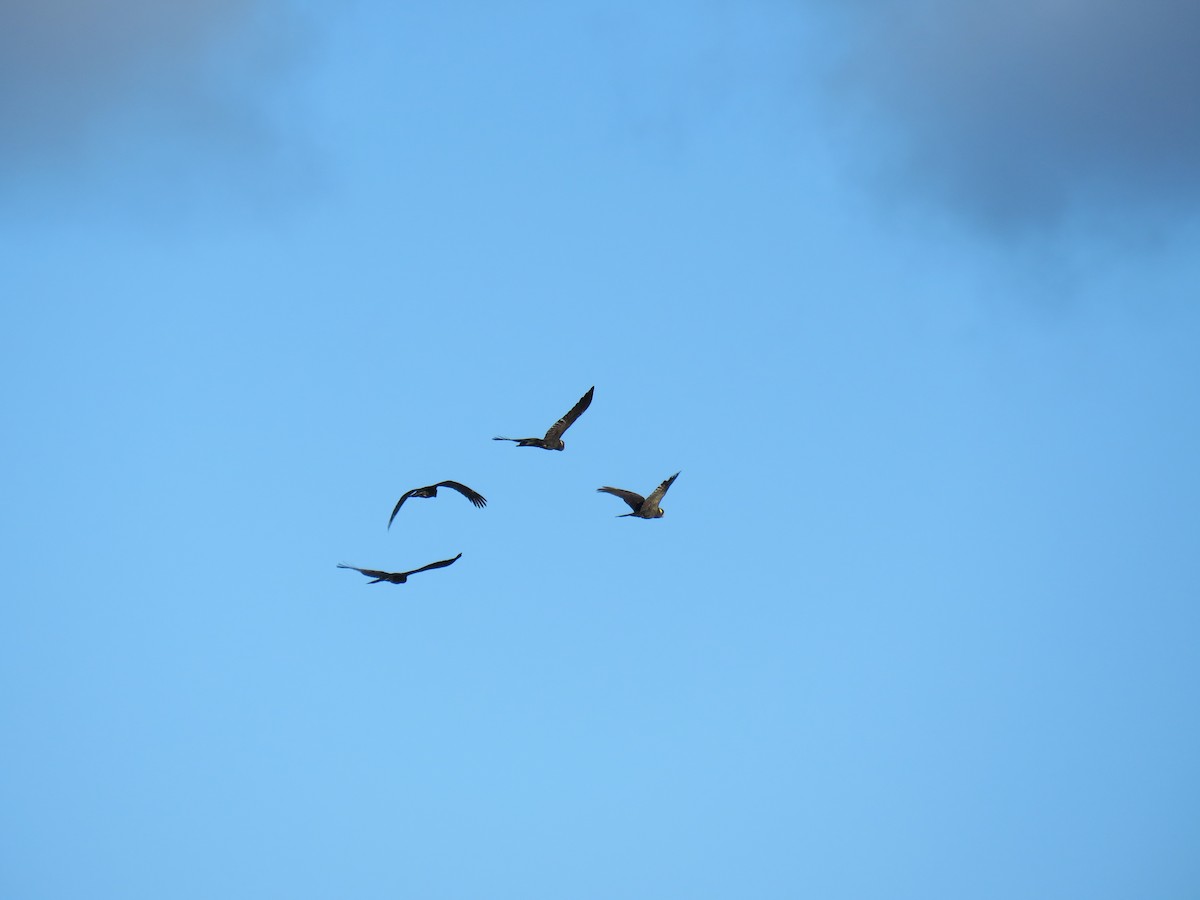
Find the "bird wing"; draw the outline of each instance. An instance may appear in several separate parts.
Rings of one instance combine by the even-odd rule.
[[[418,488],[409,491],[402,495],[397,502],[392,512],[388,522],[388,528],[390,529],[391,524],[404,502],[417,491],[422,489]]]
[[[431,563],[417,569],[402,573],[406,576],[429,570],[447,566],[453,563],[462,556],[461,552],[456,556],[449,559]]]
[[[384,572],[384,571],[364,569],[340,563],[336,567],[351,569],[357,571],[366,576],[378,579],[390,577],[393,573]]]
[[[648,497],[647,501],[652,508],[657,508],[663,497],[674,481],[678,477],[679,471],[661,483]]]
[[[591,404],[594,391],[594,385],[575,405],[572,409],[547,430],[544,439],[548,442],[553,442],[559,440],[563,434]]]
[[[480,508],[486,506],[486,500],[482,495],[470,488],[458,482],[448,480],[437,483],[436,487],[448,487],[458,492],[468,499],[475,507]]]
[[[640,510],[645,500],[642,496],[634,492],[622,489],[606,486],[597,489],[598,492],[603,492],[611,494],[622,499],[636,512]]]

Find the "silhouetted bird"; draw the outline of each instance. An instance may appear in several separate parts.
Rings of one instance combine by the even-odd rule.
[[[435,562],[411,571],[396,573],[389,573],[384,571],[364,569],[344,564],[337,564],[339,568],[353,569],[368,577],[373,579],[370,584],[386,581],[395,584],[405,583],[410,575],[429,570],[449,566],[462,556],[461,552],[456,556],[450,559]]]
[[[538,447],[549,450],[563,450],[565,446],[561,436],[589,406],[593,397],[594,385],[576,404],[570,411],[549,428],[543,438],[523,438],[519,439],[503,437],[496,437],[492,440],[509,441],[515,441],[519,447]]]
[[[388,523],[388,529],[396,515],[406,500],[410,498],[436,498],[438,486],[450,488],[458,492],[468,499],[475,507],[480,508],[486,506],[486,500],[481,494],[458,482],[448,480],[431,485],[410,490],[400,497],[394,508]]]
[[[662,482],[648,497],[643,497],[635,492],[607,486],[597,489],[598,492],[604,492],[619,497],[627,503],[633,511],[617,517],[633,516],[647,519],[663,517],[664,512],[658,505],[669,488],[680,473],[678,472]]]

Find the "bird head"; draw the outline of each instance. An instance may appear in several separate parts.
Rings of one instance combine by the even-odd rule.
[[[660,507],[656,509],[655,517],[662,517],[664,514],[664,510]]]
[[[553,449],[561,451],[565,448],[565,443],[563,440],[559,439]]]

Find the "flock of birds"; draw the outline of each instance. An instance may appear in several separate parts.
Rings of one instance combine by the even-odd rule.
[[[492,440],[515,442],[518,447],[536,447],[541,449],[562,451],[565,447],[562,436],[567,430],[591,404],[594,392],[593,385],[568,412],[548,429],[543,437],[516,438],[496,437]],[[646,496],[624,489],[607,486],[600,487],[596,491],[613,495],[623,500],[633,510],[618,517],[636,517],[646,519],[660,518],[665,514],[659,503],[680,473],[676,472]],[[389,529],[404,503],[411,498],[429,499],[437,496],[438,488],[445,487],[460,493],[477,508],[483,508],[487,502],[482,494],[457,481],[445,480],[432,485],[415,488],[404,493],[396,503],[387,524]],[[451,565],[463,556],[461,552],[452,558],[433,562],[419,568],[403,572],[388,572],[380,570],[366,569],[339,563],[338,567],[357,571],[371,579],[370,584],[382,582],[401,584],[414,574]]]

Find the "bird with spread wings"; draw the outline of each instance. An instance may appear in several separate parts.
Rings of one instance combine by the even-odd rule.
[[[364,569],[348,565],[340,562],[337,567],[355,570],[368,577],[374,579],[368,584],[373,584],[384,581],[394,584],[404,584],[410,575],[451,565],[462,556],[461,552],[453,558],[431,563],[416,569],[404,572],[393,573],[377,570]]]
[[[514,441],[518,447],[537,447],[548,450],[563,450],[565,446],[562,435],[579,417],[589,406],[592,401],[594,390],[594,385],[575,405],[572,409],[549,428],[543,438],[530,437],[522,438],[494,437],[493,440],[506,441]]]
[[[395,506],[388,521],[389,528],[404,502],[410,498],[435,498],[439,487],[446,487],[454,490],[466,497],[476,508],[483,508],[487,502],[483,496],[467,486],[453,480],[446,480],[436,484],[412,489],[400,497]]]
[[[631,513],[622,514],[618,517],[634,516],[646,519],[659,518],[663,516],[664,512],[659,505],[663,497],[680,473],[679,471],[662,482],[649,496],[645,497],[634,492],[618,488],[606,486],[597,489],[597,491],[614,495],[625,501],[632,509]]]

